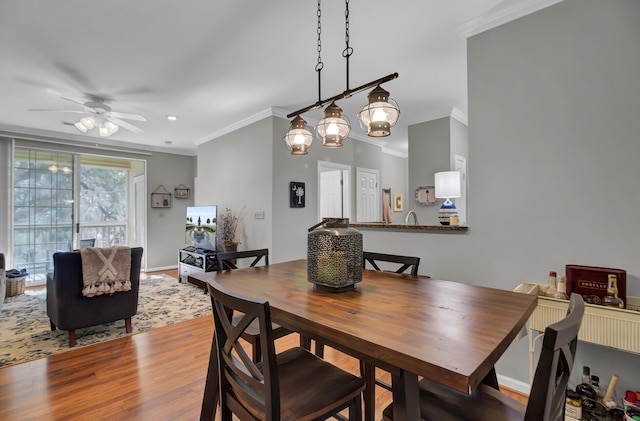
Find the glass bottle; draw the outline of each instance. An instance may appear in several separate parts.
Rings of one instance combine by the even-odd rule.
[[[582,407],[583,413],[591,414],[595,407],[597,396],[596,392],[591,385],[590,368],[587,366],[583,366],[583,373],[582,377],[583,381],[584,382],[576,386],[576,392],[580,394],[582,402]]]
[[[620,308],[624,308],[624,301],[617,296],[618,292],[617,283],[617,276],[614,274],[608,274],[608,280],[607,295],[603,299],[603,305],[608,306]]]
[[[546,295],[552,297],[553,297],[557,290],[556,283],[556,272],[554,271],[550,271],[549,274],[548,283],[546,291]]]
[[[554,293],[553,298],[566,300],[570,299],[566,293],[566,276],[559,276],[558,279],[557,286],[557,290],[555,294]]]
[[[591,377],[591,386],[596,393],[598,401],[604,400],[603,399],[606,391],[601,387],[599,383],[600,381],[599,376],[593,375]]]

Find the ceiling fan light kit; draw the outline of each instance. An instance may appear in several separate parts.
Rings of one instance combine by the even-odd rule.
[[[368,96],[368,104],[357,114],[360,124],[370,137],[384,137],[390,135],[390,128],[394,126],[398,120],[400,112],[397,102],[389,97],[389,93],[379,85],[399,77],[397,72],[353,89],[349,89],[349,58],[354,51],[349,45],[349,0],[345,0],[345,36],[346,48],[341,52],[346,62],[346,90],[340,94],[323,100],[321,96],[321,71],[323,67],[321,56],[321,1],[318,0],[317,5],[318,60],[315,69],[318,74],[318,101],[293,113],[288,114],[287,118],[295,117],[287,133],[283,138],[292,155],[305,155],[312,141],[312,137],[304,137],[300,131],[299,120],[303,121],[300,115],[304,113],[321,107],[330,104],[325,110],[325,116],[315,127],[316,134],[326,147],[340,147],[349,134],[351,127],[348,119],[342,115],[342,109],[334,103],[338,100],[348,98],[355,94],[370,88],[375,87]],[[304,147],[300,145],[304,142]]]
[[[146,122],[146,118],[138,114],[115,112],[109,106],[105,104],[103,98],[96,96],[90,96],[91,100],[87,102],[82,102],[67,98],[61,97],[61,99],[81,105],[85,111],[70,110],[31,109],[31,111],[49,111],[53,112],[86,113],[90,115],[83,117],[77,122],[72,125],[85,134],[97,127],[100,137],[107,137],[113,135],[122,127],[134,133],[138,134],[144,132],[139,128],[121,119],[127,119]]]

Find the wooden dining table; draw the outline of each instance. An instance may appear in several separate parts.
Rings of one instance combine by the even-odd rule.
[[[498,388],[494,365],[524,326],[536,306],[537,296],[455,282],[383,271],[363,270],[363,277],[354,290],[343,292],[318,291],[307,279],[307,260],[297,260],[265,266],[199,275],[202,280],[214,280],[232,292],[269,301],[273,321],[308,338],[313,338],[391,373],[395,420],[419,420],[419,377],[424,377],[463,393],[470,393],[482,382]],[[201,420],[214,420],[218,394],[217,363],[214,357],[209,365],[209,372],[204,394]],[[365,408],[374,401],[374,391],[365,391]],[[365,419],[373,419],[372,411],[365,410]]]

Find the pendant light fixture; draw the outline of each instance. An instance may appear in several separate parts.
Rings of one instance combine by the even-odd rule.
[[[283,138],[289,149],[293,155],[305,155],[311,143],[310,133],[300,115],[304,113],[321,107],[330,104],[325,110],[325,116],[315,127],[316,134],[326,147],[340,147],[349,135],[351,128],[348,118],[342,115],[342,109],[334,102],[349,97],[370,88],[375,87],[368,96],[368,103],[357,116],[361,124],[370,137],[381,137],[390,135],[390,128],[396,124],[400,113],[398,105],[380,85],[398,77],[398,73],[394,73],[379,79],[360,86],[354,89],[349,89],[349,59],[354,50],[349,46],[349,0],[345,0],[345,39],[346,47],[342,53],[346,63],[346,90],[340,94],[323,100],[321,96],[321,72],[323,65],[321,58],[321,2],[318,0],[317,5],[318,61],[315,69],[318,74],[318,102],[287,115],[287,118],[294,118],[287,133]]]
[[[298,115],[293,120],[287,133],[283,139],[287,145],[292,155],[304,155],[308,154],[307,150],[313,140],[313,136],[304,119]]]
[[[348,120],[346,116],[342,116],[342,109],[333,102],[325,109],[325,116],[316,126],[316,132],[319,138],[323,141],[323,145],[327,147],[339,147],[343,145],[343,140],[347,138],[351,128]]]
[[[378,85],[368,96],[368,103],[357,116],[370,137],[384,137],[390,135],[390,128],[395,125],[399,117],[400,111],[397,104],[393,99],[389,98],[389,92]]]

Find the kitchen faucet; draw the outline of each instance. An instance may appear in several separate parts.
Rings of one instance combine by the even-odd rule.
[[[407,214],[405,220],[405,225],[409,225],[409,219],[410,215],[413,215],[414,224],[412,225],[418,225],[418,221],[417,216],[414,210],[410,210]]]

